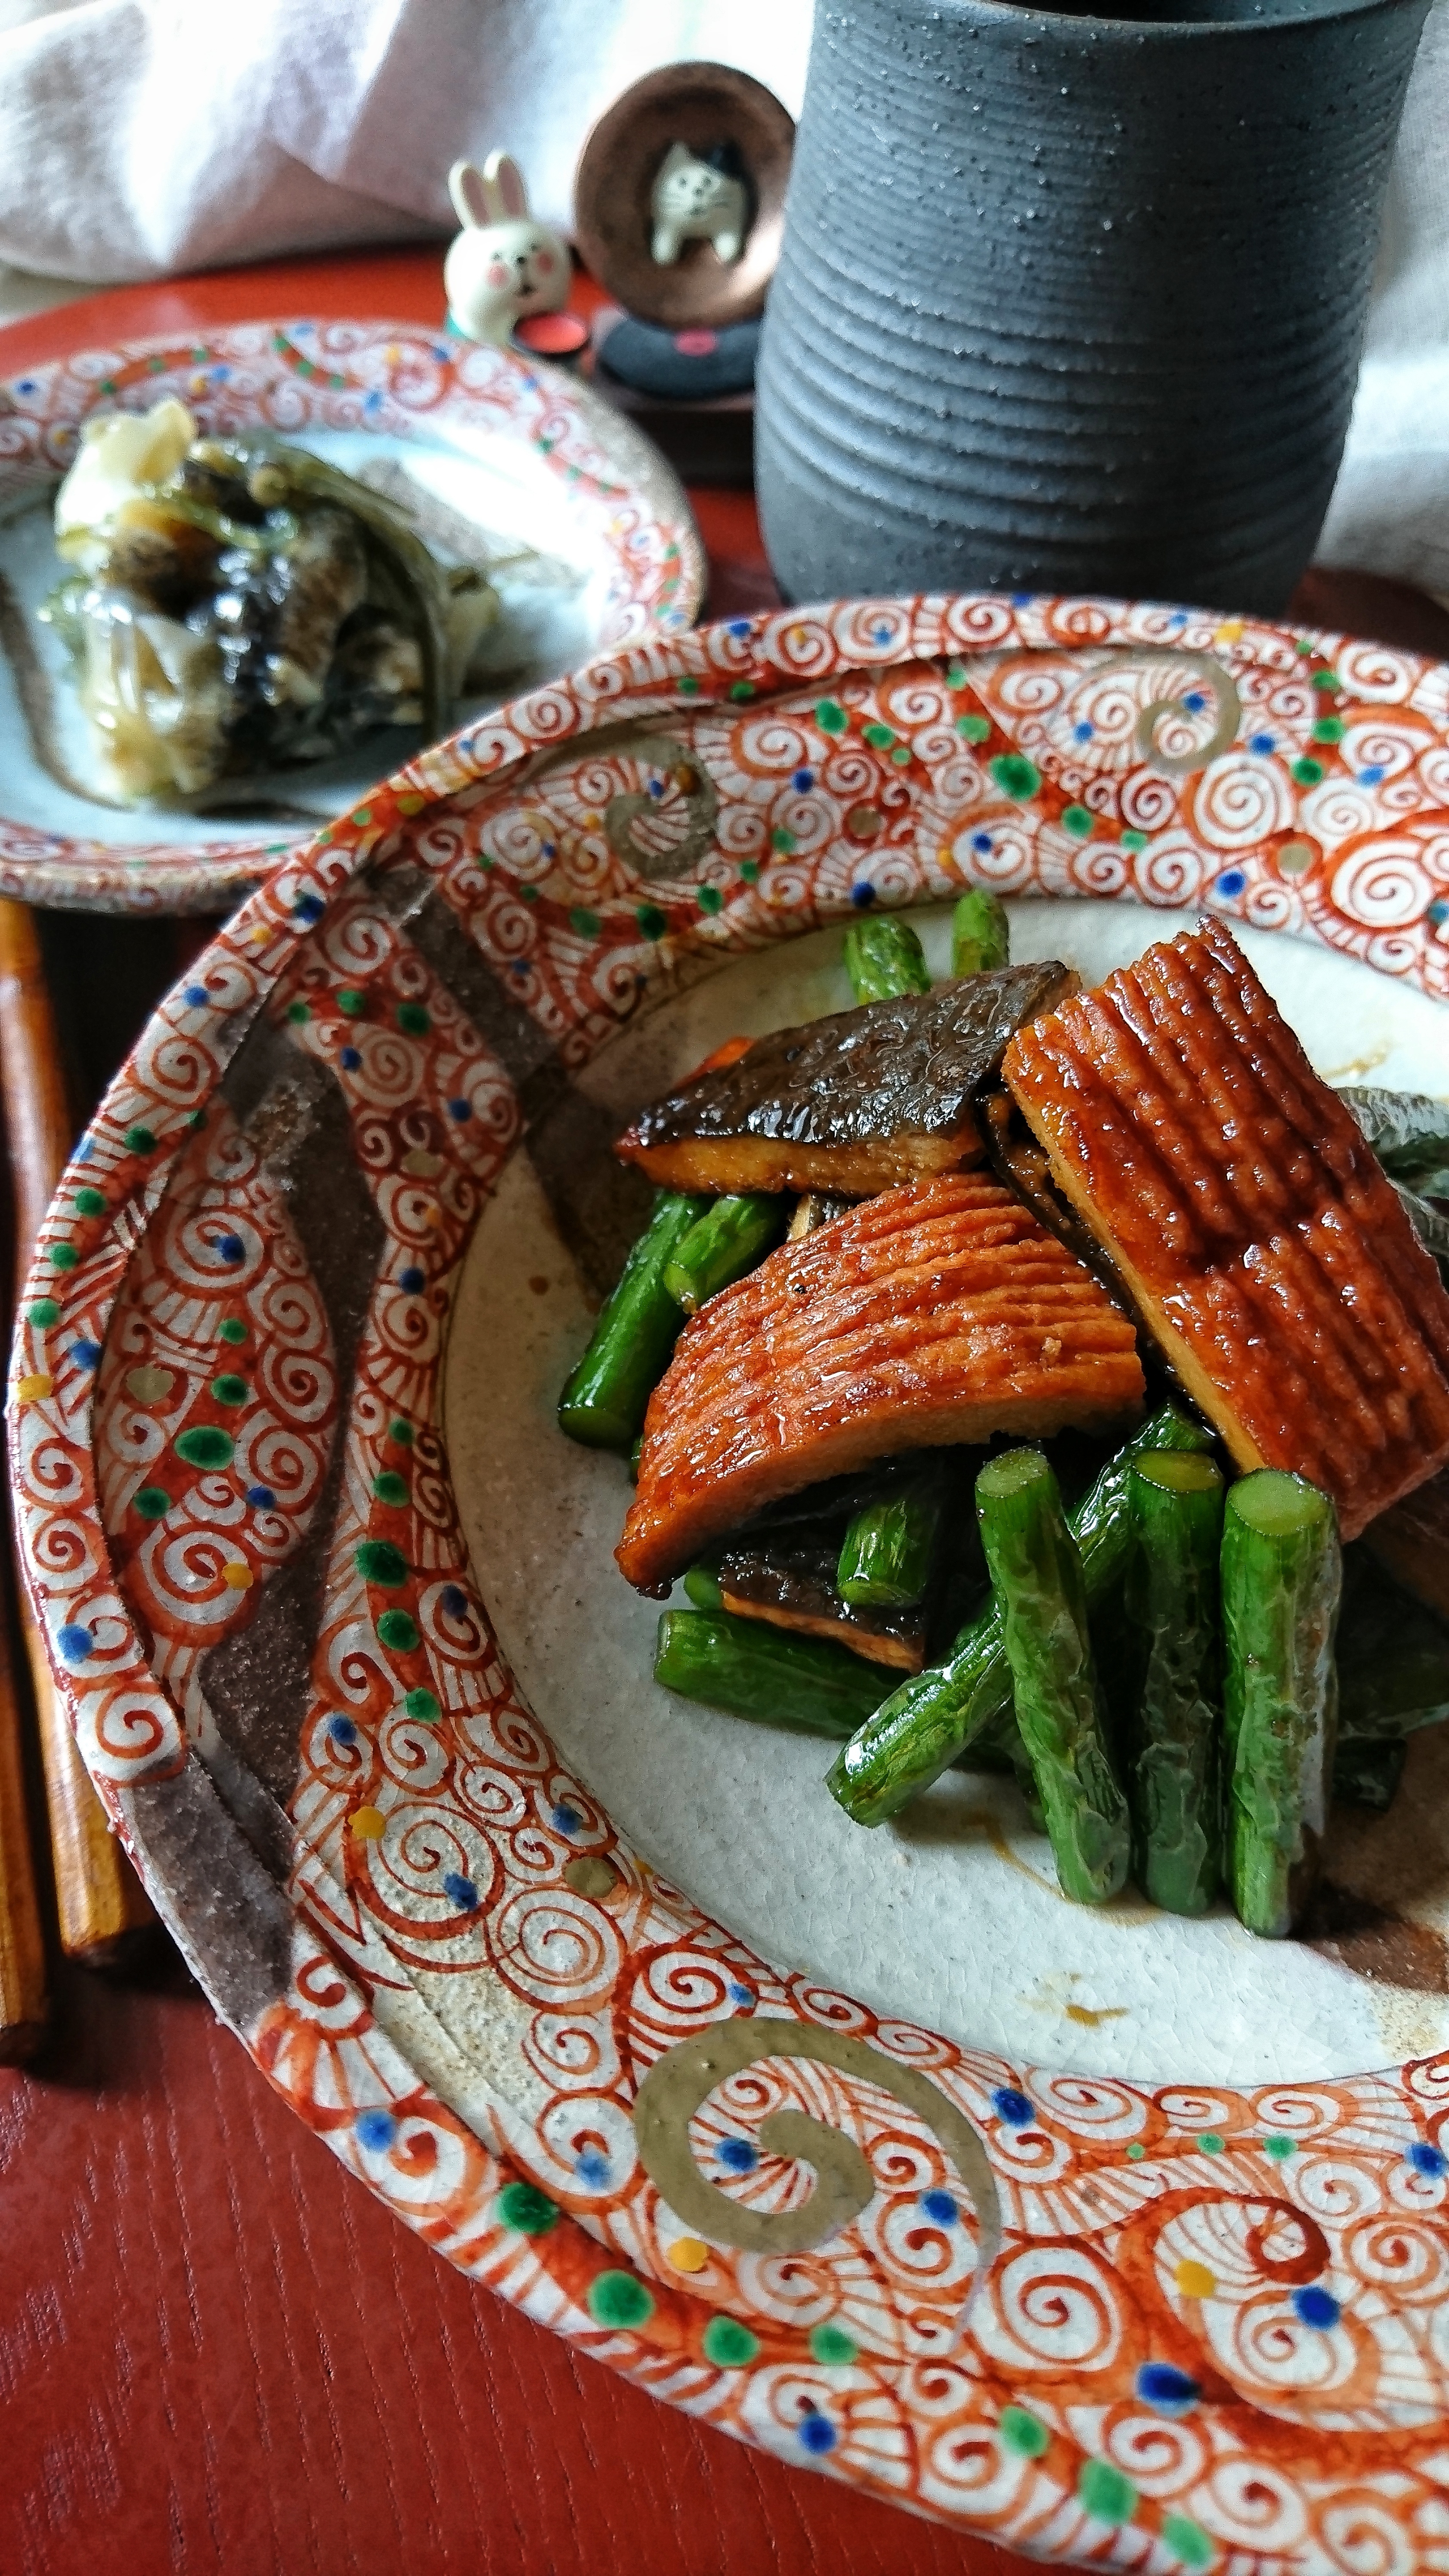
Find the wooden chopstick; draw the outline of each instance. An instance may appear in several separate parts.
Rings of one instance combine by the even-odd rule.
[[[0,1615],[0,2063],[16,2063],[32,2055],[42,2040],[49,2011],[46,1965],[29,1832],[23,1762],[21,1711],[16,1692],[8,1620]]]
[[[0,1079],[15,1225],[17,1290],[23,1283],[36,1235],[64,1168],[75,1132],[36,920],[28,906],[0,897]],[[38,1720],[61,1944],[66,1955],[97,1967],[111,1963],[155,1916],[90,1782],[54,1688],[45,1645],[22,1590],[20,1616]]]

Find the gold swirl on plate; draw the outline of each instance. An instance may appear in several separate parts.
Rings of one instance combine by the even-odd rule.
[[[985,2151],[973,2127],[937,2085],[915,2067],[900,2065],[849,2033],[771,2017],[741,2016],[679,2043],[655,2063],[639,2088],[633,2115],[640,2159],[674,2215],[708,2240],[754,2252],[804,2252],[852,2223],[876,2195],[874,2178],[859,2147],[841,2132],[794,2110],[777,2111],[762,2123],[757,2135],[764,2150],[811,2165],[816,2186],[803,2206],[775,2212],[746,2208],[700,2174],[689,2148],[689,2121],[713,2091],[730,2077],[773,2057],[801,2057],[888,2091],[913,2111],[935,2134],[975,2207],[980,2239],[978,2273],[992,2261],[1000,2235],[997,2196]]]

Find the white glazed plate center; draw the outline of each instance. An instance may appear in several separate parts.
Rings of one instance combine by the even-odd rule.
[[[458,1295],[443,1399],[447,1445],[474,1570],[523,1695],[573,1767],[651,1864],[782,1970],[802,1970],[877,2007],[1016,2060],[1148,2082],[1259,2083],[1349,2075],[1449,2046],[1449,2001],[1430,1969],[1449,1918],[1449,1728],[1418,1737],[1390,1817],[1337,1824],[1328,1867],[1337,1882],[1424,1927],[1400,1947],[1414,1984],[1366,1978],[1313,1948],[1255,1940],[1224,1910],[1197,1924],[1154,1911],[1132,1895],[1100,1912],[1067,1904],[1056,1889],[1050,1853],[1008,1782],[952,1771],[897,1824],[868,1833],[848,1822],[822,1786],[830,1747],[686,1703],[655,1687],[649,1675],[658,1608],[627,1588],[612,1560],[630,1490],[623,1462],[566,1441],[553,1419],[558,1390],[590,1333],[591,1312],[526,1155],[515,1155],[475,1235]],[[1242,944],[1322,1072],[1331,1078],[1449,1094],[1449,1015],[1421,994],[1317,945],[1246,932]],[[618,1115],[657,1094],[721,1042],[849,1006],[838,928],[734,963],[627,1031],[589,1070],[583,1087]],[[1011,906],[1014,957],[1062,956],[1092,982],[1193,919],[1116,903],[1022,901]],[[948,971],[947,916],[917,915],[934,973]]]

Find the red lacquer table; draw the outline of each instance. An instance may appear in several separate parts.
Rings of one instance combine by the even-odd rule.
[[[0,2081],[0,2576],[89,2576],[99,2562],[142,2576],[594,2576],[794,2576],[831,2569],[857,2576],[987,2576],[1022,2564],[732,2444],[651,2401],[472,2286],[386,2217],[269,2090],[170,1957],[159,1952],[148,1975],[117,1984],[56,1965],[54,2034],[36,2069]],[[439,256],[409,252],[267,267],[120,291],[0,330],[0,376],[122,333],[165,332],[289,311],[440,321]],[[82,1094],[93,1098],[204,925],[50,919],[46,964]],[[1415,593],[1355,576],[1317,576],[1300,593],[1299,613],[1439,653],[1449,647],[1449,619]],[[750,612],[775,600],[749,495],[691,492],[711,559],[710,613]]]

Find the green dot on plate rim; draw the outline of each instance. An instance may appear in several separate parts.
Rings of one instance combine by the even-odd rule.
[[[235,1453],[232,1436],[219,1426],[199,1425],[183,1430],[174,1442],[177,1453],[186,1463],[205,1469],[222,1469],[230,1464]]]
[[[589,2314],[597,2324],[610,2328],[633,2329],[646,2323],[654,2312],[654,2297],[644,2282],[630,2272],[611,2270],[597,2275],[586,2293],[586,2304]]]
[[[561,2215],[559,2207],[533,2184],[526,2181],[514,2181],[505,2186],[498,2196],[497,2209],[503,2224],[514,2231],[530,2236],[545,2234],[557,2224]]]
[[[705,2329],[701,2343],[706,2357],[718,2368],[744,2368],[759,2354],[760,2339],[743,2323],[727,2315],[715,2315]]]
[[[1111,2462],[1090,2459],[1082,2466],[1077,2483],[1078,2499],[1086,2511],[1103,2521],[1116,2525],[1126,2524],[1134,2517],[1138,2501],[1138,2491],[1132,2480]]]
[[[1161,2528],[1161,2537],[1166,2547],[1185,2565],[1194,2570],[1206,2569],[1217,2555],[1217,2546],[1202,2526],[1189,2516],[1173,2513],[1165,2516]]]
[[[837,2326],[826,2324],[812,2329],[809,2338],[810,2351],[816,2362],[825,2367],[843,2367],[852,2364],[857,2357],[859,2347],[854,2337]]]
[[[1001,2442],[1011,2452],[1021,2458],[1041,2458],[1048,2450],[1051,2439],[1049,2428],[1036,2417],[1020,2407],[1010,2405],[1003,2409],[998,2426]]]

